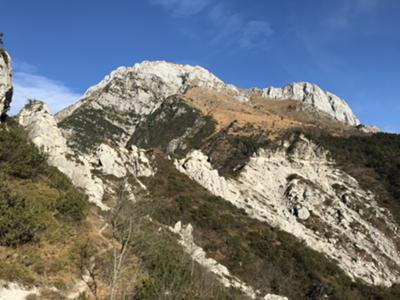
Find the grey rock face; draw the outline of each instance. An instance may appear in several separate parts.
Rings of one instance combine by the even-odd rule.
[[[400,254],[397,249],[398,228],[390,212],[379,206],[372,193],[363,189],[353,177],[335,167],[335,163],[329,159],[328,152],[301,135],[298,140],[282,141],[282,146],[275,149],[261,149],[253,156],[236,178],[227,178],[220,176],[217,170],[212,167],[207,156],[198,150],[194,150],[181,160],[174,160],[178,170],[187,175],[214,194],[223,198],[237,207],[245,210],[249,216],[292,234],[304,241],[307,246],[337,261],[338,265],[352,278],[361,279],[370,284],[388,286],[398,282],[400,277]],[[386,228],[380,230],[371,220],[381,220]],[[317,228],[310,224],[318,224]]]
[[[89,201],[95,204],[105,211],[109,207],[102,202],[104,194],[108,191],[112,190],[112,184],[107,181],[107,177],[101,178],[95,174],[113,175],[111,176],[118,179],[129,177],[145,177],[152,176],[154,172],[151,167],[148,159],[143,151],[133,146],[129,149],[123,148],[112,148],[106,144],[101,144],[90,153],[85,154],[77,152],[67,146],[67,142],[56,122],[54,116],[50,114],[47,107],[43,102],[37,101],[32,101],[22,109],[18,116],[19,124],[24,127],[32,141],[48,155],[48,160],[49,164],[56,167],[68,177],[69,177],[74,185],[82,189],[89,198]],[[126,190],[133,195],[132,186],[126,186]]]
[[[0,118],[3,119],[9,109],[12,98],[13,91],[12,80],[12,74],[11,59],[7,52],[3,49],[0,49]]]
[[[339,121],[354,126],[360,124],[360,122],[354,114],[346,102],[337,96],[329,92],[323,90],[319,87],[317,85],[305,82],[300,82],[296,83],[292,83],[282,88],[269,87],[262,91],[263,96],[277,100],[295,100],[304,102],[310,104],[316,108],[327,113]]]
[[[56,116],[61,128],[71,134],[73,143],[77,145],[85,143],[86,138],[81,136],[87,135],[87,132],[99,125],[100,121],[103,128],[107,128],[107,132],[92,131],[90,136],[94,139],[90,146],[95,146],[101,142],[107,141],[124,146],[132,135],[138,123],[142,121],[153,112],[170,96],[184,93],[189,87],[196,86],[217,90],[222,90],[239,101],[247,100],[238,89],[231,85],[226,84],[203,68],[184,65],[173,64],[162,61],[148,62],[147,61],[130,67],[121,67],[114,71],[98,84],[88,89],[84,96],[76,103],[60,112]]]

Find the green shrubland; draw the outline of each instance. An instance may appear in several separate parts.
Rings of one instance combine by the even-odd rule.
[[[85,220],[88,213],[89,205],[85,196],[73,187],[69,179],[55,168],[48,165],[46,161],[46,155],[31,142],[22,128],[12,119],[8,119],[0,125],[0,263],[0,280],[17,281],[26,284],[36,284],[48,281],[57,286],[62,287],[68,279],[62,279],[66,272],[70,272],[72,277],[75,271],[73,260],[66,254],[69,248],[78,240],[84,237],[85,232],[80,226],[87,227],[81,223]]]

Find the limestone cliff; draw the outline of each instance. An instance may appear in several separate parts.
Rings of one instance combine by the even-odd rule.
[[[47,107],[43,102],[37,101],[30,101],[21,111],[18,116],[19,123],[25,128],[33,142],[49,156],[48,160],[50,164],[56,167],[70,178],[73,183],[78,187],[83,189],[89,197],[89,200],[105,210],[110,208],[102,202],[104,196],[107,191],[112,193],[116,187],[110,185],[106,178],[102,179],[98,172],[104,175],[111,175],[118,179],[133,176],[135,178],[139,176],[151,176],[153,172],[145,153],[134,146],[129,149],[121,148],[114,149],[106,144],[101,144],[92,152],[88,154],[75,152],[69,148],[65,139],[54,118],[49,112]],[[132,187],[129,185],[125,187],[132,192]],[[133,192],[131,196],[134,200]]]
[[[10,106],[13,91],[12,80],[12,74],[11,59],[8,53],[4,49],[0,48],[0,117],[2,120],[5,116]]]
[[[341,99],[337,96],[329,92],[324,91],[319,87],[317,85],[305,82],[300,82],[296,83],[292,83],[282,88],[269,87],[263,90],[262,94],[266,97],[277,100],[286,100],[291,99],[303,102],[308,103],[322,111],[327,113],[336,119],[347,124],[354,125],[359,125],[360,122],[351,110],[345,101]]]

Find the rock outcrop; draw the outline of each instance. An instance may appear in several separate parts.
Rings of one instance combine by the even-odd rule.
[[[12,74],[11,59],[8,53],[4,49],[0,48],[0,120],[4,119],[8,110],[9,110],[13,92],[12,79]]]
[[[379,128],[373,125],[358,125],[357,128],[362,132],[371,134],[378,133],[381,131]]]
[[[377,205],[373,194],[362,189],[354,178],[335,168],[334,164],[327,157],[327,152],[301,136],[298,140],[283,141],[281,146],[274,149],[259,150],[249,161],[237,178],[229,179],[223,177],[210,165],[208,157],[199,151],[193,151],[184,159],[175,161],[176,167],[181,171],[216,195],[222,197],[236,206],[245,210],[250,216],[290,233],[302,240],[311,248],[327,255],[336,260],[339,266],[352,278],[359,278],[371,284],[390,286],[399,281],[400,269],[400,255],[397,249],[398,229],[388,211]],[[385,229],[378,229],[371,220],[385,224]]]
[[[153,170],[148,159],[143,151],[134,146],[129,149],[123,148],[112,148],[106,144],[101,144],[90,153],[79,153],[68,147],[67,142],[56,122],[54,117],[49,112],[47,107],[43,102],[37,101],[30,101],[20,112],[18,118],[19,122],[27,131],[31,139],[38,147],[43,149],[48,155],[48,162],[69,177],[74,185],[82,189],[88,196],[90,201],[94,203],[104,210],[110,209],[103,202],[103,197],[107,192],[112,194],[117,188],[108,175],[115,179],[114,181],[132,176],[136,178],[140,176],[150,176],[154,174]],[[133,187],[127,183],[125,188],[128,192],[132,192]],[[139,180],[139,185],[143,187]],[[131,196],[134,199],[133,193]]]
[[[37,288],[36,287],[30,288],[28,288],[24,287],[17,283],[11,282],[6,283],[2,281],[0,281],[0,300],[24,300],[28,298],[28,296],[32,297],[38,296],[39,292]]]
[[[195,244],[192,232],[193,232],[193,227],[189,224],[183,226],[179,220],[174,227],[168,228],[179,236],[179,242],[183,247],[186,253],[188,253],[193,259],[195,261],[217,276],[218,280],[226,287],[231,288],[236,288],[251,299],[281,300],[288,300],[287,297],[272,294],[268,294],[261,298],[260,292],[252,287],[247,285],[237,277],[233,276],[226,266],[222,265],[212,258],[208,258],[206,252],[202,248]]]
[[[72,147],[78,147],[84,145],[85,149],[95,147],[105,141],[122,147],[126,145],[137,125],[158,108],[170,96],[183,93],[192,86],[200,86],[206,88],[224,91],[239,101],[247,101],[246,97],[234,86],[226,84],[206,70],[200,67],[173,64],[161,61],[139,63],[131,67],[121,67],[114,71],[101,82],[87,90],[84,96],[76,103],[60,112],[56,116],[58,122],[63,130],[69,133],[70,137],[69,142]],[[90,129],[90,140],[86,137]],[[98,130],[93,130],[97,127],[105,128]]]
[[[80,155],[76,157],[72,151],[67,146],[66,141],[57,125],[54,118],[49,112],[48,108],[43,102],[37,101],[32,101],[21,110],[18,118],[19,122],[27,131],[31,139],[38,147],[43,149],[48,155],[48,160],[49,164],[54,166],[69,177],[74,185],[83,189],[88,196],[90,200],[103,209],[108,209],[101,201],[104,193],[104,185],[100,178],[92,177],[90,170],[90,163]]]
[[[360,122],[354,114],[346,102],[337,96],[329,92],[323,90],[319,87],[317,85],[305,82],[299,82],[297,83],[292,83],[282,88],[269,87],[262,91],[263,96],[276,100],[295,100],[304,102],[310,104],[318,109],[327,113],[337,120],[347,124],[355,126],[360,124]]]

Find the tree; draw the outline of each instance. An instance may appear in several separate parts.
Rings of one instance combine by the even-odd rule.
[[[79,268],[82,281],[85,283],[93,295],[94,299],[98,299],[97,292],[98,288],[97,279],[100,271],[98,266],[95,261],[96,257],[96,250],[93,246],[89,241],[86,241],[82,244],[81,244],[78,250],[78,268]]]
[[[118,284],[120,280],[120,277],[123,271],[127,255],[131,246],[133,230],[133,218],[130,216],[126,216],[123,214],[124,204],[127,200],[126,195],[125,183],[119,189],[117,197],[117,202],[111,213],[111,217],[112,243],[112,267],[110,285],[110,300],[114,300],[117,299],[118,289]]]

